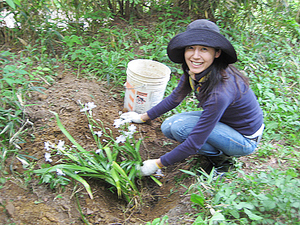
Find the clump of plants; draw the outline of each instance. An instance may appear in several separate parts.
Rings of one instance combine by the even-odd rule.
[[[128,127],[128,121],[120,119],[115,119],[114,126],[117,128],[121,128],[120,132],[120,136],[114,139],[110,128],[105,128],[100,120],[95,120],[92,115],[92,109],[97,106],[90,102],[86,104],[81,110],[87,116],[90,130],[94,138],[97,148],[93,150],[87,150],[80,145],[69,133],[62,124],[57,113],[53,112],[56,118],[58,126],[72,144],[72,146],[66,145],[64,141],[60,140],[57,144],[49,142],[45,142],[45,150],[46,148],[45,159],[46,163],[42,164],[40,169],[31,170],[30,172],[37,174],[41,183],[47,183],[53,188],[66,185],[70,182],[71,178],[82,184],[88,193],[91,199],[93,199],[91,188],[86,178],[100,179],[111,185],[112,190],[116,191],[119,197],[124,197],[128,203],[137,204],[141,204],[141,198],[139,190],[135,182],[136,179],[141,179],[140,168],[142,161],[139,150],[142,139],[134,140],[134,134],[137,128],[132,124]],[[53,162],[52,155],[58,156],[59,160]],[[152,177],[159,185],[159,181],[152,176]]]

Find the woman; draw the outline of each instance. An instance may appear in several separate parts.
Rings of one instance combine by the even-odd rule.
[[[202,107],[203,111],[194,111],[177,114],[165,120],[161,127],[162,131],[167,137],[180,142],[181,144],[158,159],[152,159],[144,161],[141,170],[142,175],[147,176],[153,174],[160,168],[171,165],[184,159],[191,155],[199,154],[207,156],[215,167],[219,167],[226,163],[231,156],[237,157],[247,155],[253,153],[261,137],[264,128],[262,111],[252,90],[250,89],[248,79],[244,76],[231,64],[236,62],[237,58],[235,50],[231,43],[222,35],[220,34],[218,26],[214,23],[207,20],[200,19],[193,22],[188,25],[186,31],[177,35],[169,42],[167,50],[168,55],[171,61],[182,64],[183,74],[178,85],[171,94],[157,105],[143,114],[139,114],[132,112],[122,114],[121,118],[130,120],[136,123],[142,123],[148,120],[152,120],[169,111],[179,105],[188,94],[193,90],[199,102],[198,107]]]

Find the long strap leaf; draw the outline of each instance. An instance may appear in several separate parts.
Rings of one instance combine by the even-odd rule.
[[[66,169],[72,171],[77,171],[89,173],[93,173],[98,174],[98,171],[85,167],[81,166],[79,166],[72,164],[71,165],[65,164],[59,164],[54,166],[53,166],[49,168],[45,168],[41,169],[33,170],[34,173],[48,173],[56,171],[58,169]]]
[[[93,197],[91,189],[89,184],[80,176],[75,173],[74,174],[74,169],[76,170],[80,170],[88,172],[96,172],[96,171],[83,167],[70,165],[60,164],[59,165],[53,166],[53,167],[36,170],[35,170],[32,172],[39,173],[53,172],[56,171],[58,169],[63,169],[63,172],[70,177],[79,182],[84,186],[89,195],[92,200],[93,198]]]
[[[74,173],[67,170],[62,171],[66,173],[66,175],[67,175],[74,179],[75,180],[81,183],[85,188],[89,195],[91,199],[93,199],[93,195],[89,184],[80,176]]]
[[[61,122],[57,113],[52,111],[49,111],[55,115],[57,122],[58,125],[61,130],[65,135],[71,142],[71,143],[77,147],[77,149],[83,152],[86,152],[86,150],[78,143],[76,141],[65,128]]]
[[[129,183],[133,190],[137,191],[138,193],[138,191],[135,185],[134,184],[128,177],[124,170],[121,168],[119,164],[118,164],[114,161],[112,164],[113,168],[121,175],[123,179],[127,180],[128,184]]]

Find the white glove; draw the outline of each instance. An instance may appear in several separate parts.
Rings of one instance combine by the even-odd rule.
[[[159,169],[160,169],[157,164],[156,161],[156,159],[149,159],[151,160],[147,160],[143,162],[143,166],[140,168],[141,176],[149,176],[153,174]]]
[[[125,120],[129,122],[140,123],[144,123],[146,122],[141,119],[141,114],[139,114],[135,112],[129,112],[121,114],[120,118]]]

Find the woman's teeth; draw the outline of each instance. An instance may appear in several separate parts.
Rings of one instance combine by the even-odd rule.
[[[200,63],[194,62],[192,62],[193,65],[198,66],[202,64],[204,63],[202,63],[198,62]]]

